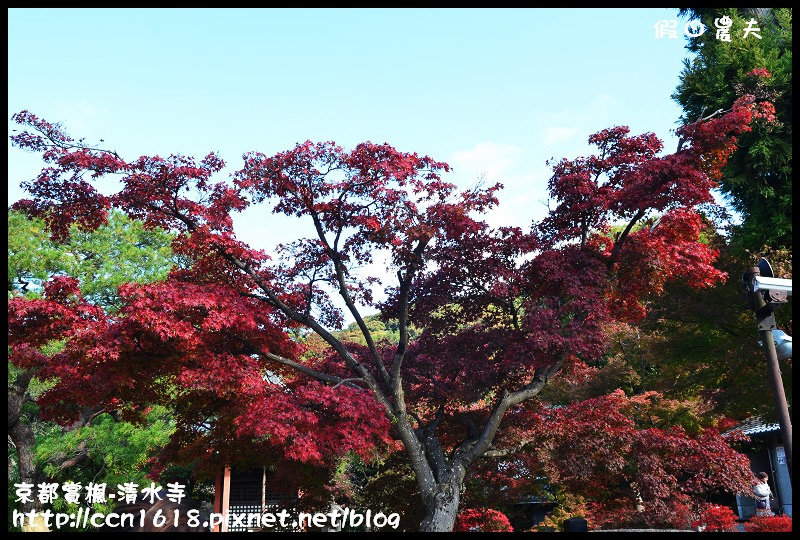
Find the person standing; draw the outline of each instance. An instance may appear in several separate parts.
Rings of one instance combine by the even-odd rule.
[[[765,472],[761,472],[757,474],[758,482],[753,489],[755,499],[756,511],[755,516],[772,516],[771,505],[770,501],[775,498],[774,497],[768,484],[769,475]]]

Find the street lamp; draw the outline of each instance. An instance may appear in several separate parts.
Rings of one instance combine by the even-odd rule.
[[[762,290],[771,291],[777,291],[784,292],[791,296],[792,282],[791,280],[777,278],[763,277],[756,275],[753,279],[753,290],[756,291]],[[763,259],[764,262],[767,262]]]
[[[761,258],[756,267],[751,267],[744,272],[742,278],[749,307],[755,312],[759,334],[759,344],[765,348],[768,375],[775,400],[781,435],[783,440],[790,480],[792,472],[792,427],[780,371],[779,359],[791,358],[791,337],[776,328],[774,311],[787,303],[787,296],[791,296],[792,286],[791,280],[775,278],[771,266],[766,259]]]
[[[781,360],[792,358],[792,336],[790,336],[780,329],[776,329],[772,331],[774,344],[778,359]],[[764,343],[759,339],[759,345],[763,347]]]

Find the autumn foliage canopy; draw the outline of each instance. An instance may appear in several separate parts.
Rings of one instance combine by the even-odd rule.
[[[350,450],[366,456],[375,449],[404,449],[412,465],[423,503],[430,509],[422,528],[452,530],[458,505],[456,489],[474,462],[526,441],[540,411],[526,405],[563,368],[596,361],[604,355],[609,324],[634,323],[645,314],[644,300],[675,278],[703,288],[724,277],[713,265],[717,252],[699,238],[710,222],[697,210],[714,202],[710,193],[739,135],[753,122],[770,122],[770,105],[744,97],[729,112],[680,129],[681,149],[662,156],[662,142],[651,133],[632,137],[624,126],[604,130],[590,137],[597,155],[554,163],[549,188],[553,203],[549,216],[530,227],[491,227],[479,217],[496,204],[499,185],[462,190],[443,179],[449,165],[383,144],[361,143],[349,152],[331,143],[306,142],[271,157],[252,151],[229,181],[211,181],[225,164],[213,153],[198,161],[181,155],[125,160],[116,153],[75,142],[62,128],[23,110],[12,118],[27,130],[10,138],[16,147],[40,153],[47,164],[37,178],[22,184],[32,196],[13,207],[45,219],[55,240],[66,239],[71,223],[91,231],[105,221],[110,207],[177,234],[172,251],[185,262],[163,282],[121,287],[121,311],[110,314],[84,300],[73,279],[59,276],[46,285],[42,299],[8,301],[10,359],[19,366],[36,367],[41,378],[58,381],[39,401],[47,417],[68,423],[82,407],[102,403],[135,418],[150,403],[166,403],[178,412],[178,429],[168,450],[172,457],[214,468],[248,452],[318,465]],[[251,207],[306,220],[314,234],[277,247],[271,255],[236,239],[232,215]],[[363,318],[366,309],[398,322],[399,342],[376,342]],[[334,294],[362,332],[360,344],[341,341],[333,332],[345,319],[330,295]],[[386,253],[391,266],[388,279],[358,271]],[[108,195],[95,186],[107,176],[119,180],[120,189]],[[57,339],[65,344],[58,353],[45,355],[40,347]],[[311,351],[303,338],[310,331],[326,345]],[[554,413],[547,423],[557,432],[570,422]],[[378,302],[372,292],[381,284],[387,295]],[[580,444],[590,444],[594,431],[582,435]]]

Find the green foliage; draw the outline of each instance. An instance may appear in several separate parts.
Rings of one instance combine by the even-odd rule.
[[[766,419],[775,419],[775,410],[766,371],[764,351],[758,344],[758,335],[755,317],[745,301],[741,276],[744,269],[755,264],[757,258],[744,259],[732,256],[729,251],[723,251],[718,267],[729,274],[726,281],[703,291],[694,290],[684,284],[674,283],[667,286],[663,295],[652,299],[647,320],[639,328],[617,344],[616,348],[630,366],[637,370],[642,379],[642,388],[661,392],[671,399],[697,401],[702,404],[707,421],[723,416],[740,420],[756,414]],[[788,305],[775,312],[779,327],[791,334],[791,296]],[[782,364],[784,390],[790,401],[792,391],[792,365],[789,361]],[[769,260],[776,260],[776,268],[787,266],[776,259],[778,252],[772,252]]]
[[[14,292],[23,294],[29,292],[28,287],[32,285],[37,286],[43,281],[69,267],[73,262],[72,257],[65,254],[63,249],[50,241],[46,232],[43,220],[29,220],[24,213],[16,211],[8,211],[8,288],[9,294]]]
[[[30,219],[22,212],[8,211],[8,286],[9,294],[37,293],[43,281],[55,275],[68,275],[78,280],[84,296],[91,301],[112,310],[118,306],[117,289],[122,283],[133,282],[145,283],[164,279],[175,263],[170,247],[172,235],[160,229],[147,229],[141,221],[132,220],[119,211],[110,212],[108,224],[92,232],[80,231],[76,226],[72,227],[70,240],[65,245],[51,242],[42,219]]]
[[[43,282],[55,275],[67,275],[77,279],[85,297],[112,312],[118,305],[117,289],[121,284],[134,281],[149,282],[164,279],[176,262],[171,251],[172,235],[160,229],[149,229],[118,211],[110,212],[108,224],[93,232],[84,232],[72,227],[70,240],[63,244],[51,242],[42,219],[30,219],[21,211],[8,211],[8,296],[38,296]],[[22,407],[20,422],[29,423],[36,437],[35,453],[37,469],[51,482],[108,483],[110,493],[118,483],[144,481],[147,469],[144,463],[153,449],[165,443],[173,429],[168,413],[162,408],[153,408],[143,425],[118,422],[110,415],[99,416],[91,424],[72,430],[40,421],[36,398],[57,381],[43,382],[34,377],[24,390],[27,398]],[[17,507],[14,483],[19,481],[18,449],[9,444],[9,513]],[[10,389],[23,370],[8,362],[8,380]],[[41,351],[49,355],[58,352],[64,344],[54,340]],[[53,506],[53,511],[75,511],[61,498]],[[61,467],[81,452],[87,456],[75,466]],[[104,505],[97,505],[97,511],[107,511]]]
[[[57,383],[52,380],[43,381],[36,378],[32,379],[27,391],[30,401],[26,403],[26,407],[30,406],[31,410],[35,410],[35,399]],[[8,384],[11,385],[22,371],[22,369],[14,365],[9,361],[7,364]]]
[[[628,363],[627,359],[617,350],[598,366],[583,370],[579,373],[572,373],[565,369],[563,377],[551,381],[540,393],[540,398],[545,402],[560,405],[574,403],[595,397],[605,395],[619,388],[623,390],[627,395],[631,395],[640,390],[642,377],[638,374],[636,368]],[[614,336],[620,341],[624,339],[618,333]]]
[[[145,416],[143,423],[134,425],[128,422],[114,420],[111,415],[101,415],[90,425],[74,430],[65,430],[50,423],[38,423],[39,433],[35,450],[37,465],[46,475],[46,482],[62,485],[70,482],[80,484],[84,490],[90,484],[106,484],[106,494],[116,493],[118,485],[129,482],[142,486],[149,486],[153,479],[146,477],[148,471],[147,462],[155,450],[166,442],[174,429],[169,412],[163,407],[155,406]],[[88,504],[82,500],[79,504],[67,502],[63,497],[63,489],[58,488],[59,497],[46,507],[57,513],[76,513],[79,507],[90,508],[99,513],[108,513],[114,507],[114,502]],[[10,525],[12,510],[17,507],[14,483],[19,482],[18,469],[13,467],[9,472],[8,495]],[[79,452],[86,452],[87,458],[75,466],[65,467],[60,465]],[[59,531],[92,530],[91,525],[87,528],[65,526]],[[9,460],[16,458],[9,446]]]
[[[563,530],[563,524],[566,519],[576,517],[585,518],[589,513],[587,507],[587,503],[583,497],[571,493],[559,487],[554,487],[554,492],[553,496],[557,504],[547,515],[543,520],[531,529],[532,532],[559,532]],[[587,519],[590,527],[591,527],[591,521]]]
[[[424,509],[419,502],[419,494],[413,474],[403,456],[396,452],[382,458],[377,458],[371,461],[365,461],[355,455],[348,456],[334,474],[331,491],[338,502],[343,502],[354,511],[364,513],[368,508],[373,514],[381,511],[387,514],[398,512],[402,518],[397,532],[405,532],[416,531],[419,523],[424,516]]]
[[[41,438],[38,442],[36,454],[47,476],[56,481],[88,482],[96,478],[98,473],[103,473],[108,484],[114,486],[128,481],[140,483],[145,482],[146,463],[152,451],[167,441],[174,428],[171,424],[171,416],[167,410],[160,406],[154,406],[146,416],[144,424],[134,424],[124,421],[117,421],[110,415],[105,414],[100,416],[90,425],[66,432],[53,428],[50,436]],[[88,463],[63,471],[59,467],[58,458],[65,458],[80,445],[85,445],[90,457]]]
[[[383,341],[394,344],[398,343],[400,338],[400,330],[398,321],[394,320],[382,320],[379,314],[375,314],[364,317],[364,322],[371,333],[376,343]],[[335,334],[344,341],[350,341],[364,345],[365,340],[358,327],[357,323],[353,322],[347,328]],[[412,340],[416,334],[415,330],[412,328],[408,330]]]
[[[61,485],[70,482],[79,484],[85,489],[89,483],[105,483],[107,487],[106,493],[116,493],[118,485],[131,482],[141,487],[148,486],[153,480],[146,476],[148,472],[147,462],[155,450],[166,443],[174,428],[170,413],[164,407],[154,406],[145,417],[144,423],[138,424],[115,420],[111,415],[101,415],[92,424],[68,432],[52,426],[50,433],[37,439],[36,455],[38,463],[51,482]],[[68,503],[63,497],[53,501],[52,511],[62,513],[76,513],[79,506],[85,508],[90,506],[84,502],[78,504]],[[87,459],[75,466],[62,468],[61,463],[75,453],[75,449],[87,452]],[[99,502],[93,505],[95,512],[108,513],[113,506],[113,502],[105,504]]]
[[[735,243],[742,249],[760,249],[764,244],[774,247],[792,247],[792,12],[791,8],[688,8],[680,10],[680,14],[692,18],[700,18],[709,30],[698,38],[690,39],[686,48],[696,55],[685,61],[680,83],[672,97],[683,109],[682,123],[691,123],[720,109],[727,110],[740,95],[751,94],[757,99],[774,102],[778,123],[768,128],[761,126],[740,137],[737,150],[726,165],[720,187],[730,205],[741,215],[743,222],[734,232]],[[716,39],[715,20],[728,16],[733,22],[730,42]],[[743,38],[743,30],[753,17],[757,20],[761,38]],[[752,71],[766,68],[769,76],[755,76]]]

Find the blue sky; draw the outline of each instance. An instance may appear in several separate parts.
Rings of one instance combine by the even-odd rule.
[[[686,52],[683,24],[675,8],[383,9],[30,9],[12,8],[8,10],[8,116],[25,109],[52,122],[61,122],[73,137],[102,143],[130,160],[141,155],[178,153],[199,158],[214,150],[229,164],[219,180],[241,167],[241,154],[254,150],[271,155],[306,140],[333,141],[348,149],[363,141],[382,143],[449,163],[454,169],[447,180],[468,188],[482,175],[488,183],[503,182],[500,207],[487,217],[491,224],[526,226],[545,215],[546,185],[551,172],[544,161],[589,154],[588,135],[614,125],[628,125],[635,134],[652,131],[665,141],[666,150],[674,151],[677,142],[672,132],[682,111],[670,97],[677,86]],[[240,238],[269,250],[292,229],[273,225],[262,215],[249,213],[238,220]],[[18,182],[32,178],[42,166],[39,158],[9,146],[9,204],[24,196]],[[664,19],[678,21],[677,39],[656,38],[654,25]]]

